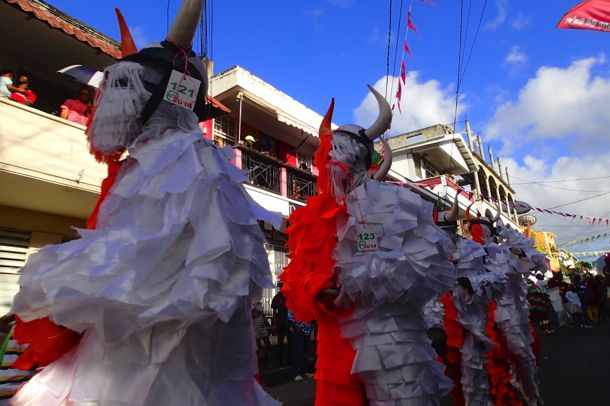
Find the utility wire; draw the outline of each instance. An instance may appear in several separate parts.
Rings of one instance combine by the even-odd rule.
[[[462,75],[460,79],[460,82],[462,82],[466,72],[477,40],[479,32],[485,12],[487,4],[487,0],[485,0],[484,3],[475,34],[473,40],[470,51],[463,70]]]
[[[593,199],[599,197],[609,194],[610,194],[610,191],[593,196],[592,196],[582,199],[567,203],[551,207],[546,210],[549,210],[557,208],[562,207],[576,203]]]
[[[461,70],[462,43],[463,31],[463,18],[464,4],[463,0],[460,0],[460,14],[459,37],[458,59],[457,64],[457,80],[456,85],[455,106],[454,113],[453,132],[455,133],[457,117],[458,103],[460,87],[461,81],[460,82]]]
[[[513,183],[513,185],[530,184],[535,183],[539,184],[554,183],[571,182],[573,181],[590,180],[605,179],[610,178],[610,176],[592,177],[584,178],[566,179],[562,180],[542,181],[533,181],[517,177],[517,176],[512,175],[512,178],[518,179],[523,181],[524,182],[517,183]]]
[[[389,8],[388,31],[388,42],[387,46],[386,65],[386,75],[385,94],[385,98],[388,99],[388,89],[389,75],[390,57],[391,41],[392,35],[391,37],[392,29],[392,11],[393,5],[391,0],[389,2]]]
[[[397,60],[398,47],[399,43],[398,38],[400,38],[401,25],[402,21],[402,16],[403,4],[404,0],[401,0],[400,5],[398,20],[398,24],[396,38],[394,53],[394,57],[392,73],[392,80],[390,88],[390,98],[394,93],[394,79],[396,70]],[[408,26],[406,29],[408,30]]]

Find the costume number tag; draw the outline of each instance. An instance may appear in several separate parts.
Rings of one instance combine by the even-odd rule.
[[[362,251],[377,250],[378,248],[378,240],[377,242],[378,235],[372,227],[367,227],[364,225],[360,224],[356,226],[356,242],[358,251]]]
[[[194,109],[197,96],[201,81],[178,71],[172,69],[172,71],[163,99],[169,102],[192,110]]]

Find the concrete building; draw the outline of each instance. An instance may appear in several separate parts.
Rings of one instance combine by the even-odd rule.
[[[449,208],[457,195],[459,203],[461,218],[465,217],[466,208],[472,203],[471,213],[474,217],[477,213],[483,214],[488,210],[495,214],[499,203],[503,222],[519,229],[517,214],[514,207],[515,192],[502,174],[499,160],[494,164],[491,148],[489,162],[484,159],[480,137],[476,137],[471,133],[467,122],[467,134],[454,133],[448,125],[439,124],[396,136],[388,140],[393,152],[394,159],[389,176],[392,180],[410,186],[414,185],[431,192],[436,197],[438,210]]]

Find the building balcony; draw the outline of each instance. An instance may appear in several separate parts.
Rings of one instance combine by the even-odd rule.
[[[306,171],[294,168],[288,168],[287,175],[287,185],[288,197],[295,200],[305,202],[307,198],[313,196],[315,192],[316,177],[312,174]]]
[[[0,205],[76,218],[87,218],[96,201],[101,181],[106,175],[106,166],[96,162],[89,152],[84,127],[32,108],[4,99],[0,99],[0,115],[2,122],[0,129],[0,187],[5,193],[0,194]]]
[[[244,146],[237,147],[242,151],[241,156],[241,167],[245,172],[250,184],[275,193],[281,194],[280,173],[284,163],[272,156]]]

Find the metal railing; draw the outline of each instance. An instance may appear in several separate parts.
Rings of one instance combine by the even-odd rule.
[[[269,157],[262,153],[250,149],[240,148],[242,151],[242,169],[246,171],[248,179],[252,185],[277,193],[280,193],[280,166],[275,158]]]
[[[305,202],[308,197],[315,195],[315,187],[316,177],[313,175],[301,170],[296,170],[289,167],[287,175],[287,193],[289,198]]]

